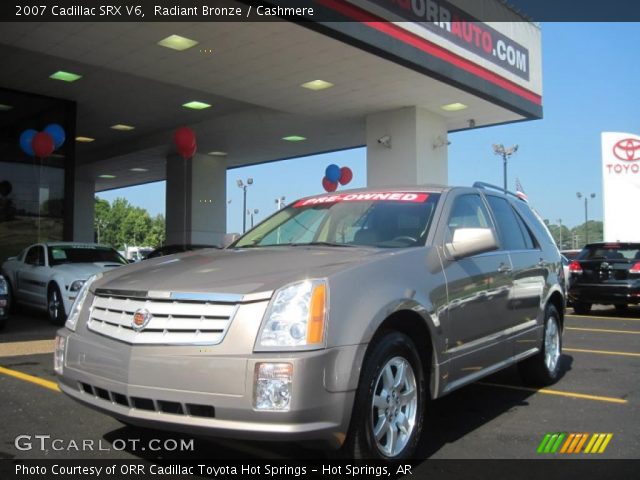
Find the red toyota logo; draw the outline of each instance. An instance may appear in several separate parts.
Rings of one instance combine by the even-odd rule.
[[[628,161],[633,161],[640,160],[640,141],[635,139],[628,138],[621,140],[615,144],[613,148],[613,152],[616,157],[621,160]]]

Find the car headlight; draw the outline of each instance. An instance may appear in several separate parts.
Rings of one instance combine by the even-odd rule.
[[[69,315],[65,324],[66,328],[72,331],[75,331],[79,317],[79,315],[89,291],[91,284],[102,277],[102,273],[98,273],[85,281],[80,290],[71,308]]]
[[[307,280],[289,285],[277,290],[267,309],[256,344],[255,350],[272,351],[284,348],[291,349],[310,349],[323,348],[325,343],[325,331],[327,312],[328,288],[325,280]]]
[[[0,295],[7,295],[8,293],[8,288],[7,283],[4,277],[0,275]]]
[[[72,292],[76,292],[80,290],[85,283],[87,281],[83,280],[77,280],[73,282],[72,282],[69,288],[69,291]]]

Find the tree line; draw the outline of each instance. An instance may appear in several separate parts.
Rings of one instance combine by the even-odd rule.
[[[587,231],[585,235],[585,224],[578,225],[570,229],[566,225],[552,224],[548,220],[544,220],[548,228],[560,250],[573,249],[580,249],[585,246],[587,234],[589,243],[599,242],[603,241],[603,221],[589,220],[587,224]]]
[[[151,217],[146,209],[133,206],[125,198],[116,198],[112,203],[95,196],[95,215],[94,219],[95,239],[98,243],[107,244],[119,250],[123,249],[125,245],[157,247],[162,245],[165,241],[165,219],[163,215]]]

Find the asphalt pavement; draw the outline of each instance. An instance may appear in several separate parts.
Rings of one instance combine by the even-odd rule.
[[[447,459],[513,459],[556,458],[570,453],[560,451],[570,435],[588,435],[576,458],[638,459],[640,449],[640,308],[630,308],[624,315],[604,306],[587,316],[577,316],[568,308],[564,333],[563,378],[551,388],[539,390],[528,388],[521,383],[515,368],[491,376],[429,404],[424,436],[419,451],[420,458]],[[109,417],[76,403],[57,390],[52,365],[53,340],[57,328],[49,324],[45,315],[38,312],[22,311],[12,317],[4,331],[0,332],[0,413],[2,420],[0,439],[0,459],[54,458],[121,459],[291,459],[324,456],[322,452],[308,450],[297,444],[269,442],[247,442],[194,438],[184,435],[128,427]],[[546,435],[557,433],[566,434],[556,453],[537,453]],[[584,451],[593,434],[611,434],[602,453],[588,454]],[[78,446],[82,441],[93,446],[88,449]],[[41,440],[37,435],[51,436]],[[51,438],[60,441],[51,445]],[[600,447],[606,442],[603,435]]]

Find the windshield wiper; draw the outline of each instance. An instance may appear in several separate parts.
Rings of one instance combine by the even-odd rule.
[[[339,247],[347,247],[351,248],[357,245],[350,244],[333,242],[319,241],[313,241],[315,242],[299,243],[292,243],[287,245],[294,246],[318,246]]]

